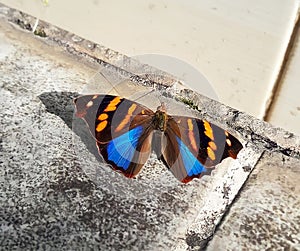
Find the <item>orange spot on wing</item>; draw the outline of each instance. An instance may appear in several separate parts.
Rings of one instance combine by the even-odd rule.
[[[98,120],[103,121],[101,120],[106,120],[108,117],[108,115],[104,113],[103,113],[98,116]]]
[[[193,124],[191,119],[189,119],[187,120],[188,128],[190,131],[193,130]]]
[[[105,109],[104,111],[106,112],[115,111],[117,107],[116,106],[112,106],[108,105]]]
[[[96,130],[98,132],[100,132],[105,129],[108,123],[107,120],[105,120],[101,122],[97,125]]]
[[[117,132],[121,130],[127,125],[130,120],[130,118],[132,115],[137,106],[136,104],[132,104],[128,110],[128,112],[125,117],[118,126],[115,131]]]
[[[128,110],[128,115],[132,115],[132,113],[133,113],[137,106],[136,104],[132,104],[130,108]]]
[[[110,102],[107,107],[106,107],[104,111],[107,112],[111,111],[115,111],[117,107],[117,106],[121,101],[121,97],[117,96],[119,97],[116,97],[111,101]]]
[[[88,106],[88,108],[92,106],[93,105],[93,101],[89,101],[86,105],[87,108]]]
[[[232,144],[230,139],[226,139],[226,142],[228,146],[231,146]]]
[[[216,159],[214,151],[209,147],[207,147],[207,152],[208,156],[211,160],[215,160]]]
[[[116,97],[110,102],[112,105],[116,105],[120,103],[121,101],[121,97],[118,96]]]
[[[209,122],[208,122],[204,120],[203,123],[204,123],[205,131],[206,132],[204,132],[206,136],[210,138],[212,140],[214,140],[214,137],[212,128]]]
[[[215,151],[217,148],[216,144],[212,141],[211,140],[208,144],[211,149]]]
[[[188,119],[187,122],[188,128],[189,130],[188,135],[190,140],[190,144],[195,151],[197,152],[198,150],[197,144],[195,138],[193,130],[193,126],[194,127],[191,119]]]

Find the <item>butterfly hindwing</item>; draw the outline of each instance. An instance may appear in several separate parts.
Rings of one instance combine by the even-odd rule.
[[[117,96],[107,95],[84,95],[75,99],[76,109],[76,116],[83,118],[87,123],[92,134],[95,138],[99,152],[108,164],[112,165],[113,169],[121,171],[126,177],[133,177],[138,173],[148,158],[151,150],[151,143],[153,127],[151,123],[152,119],[153,111],[137,103]]]
[[[152,127],[144,127],[140,125],[117,137],[113,139],[109,142],[105,144],[97,143],[99,151],[107,162],[113,167],[113,169],[121,171],[125,176],[131,178],[135,176],[140,170],[143,166],[147,160],[150,154],[151,150],[151,144],[153,129]]]
[[[199,177],[210,172],[212,167],[220,163],[224,158],[231,157],[235,159],[238,153],[242,148],[241,144],[235,137],[216,125],[200,119],[185,117],[170,116],[168,122],[168,128],[165,132],[165,139],[163,157],[167,165],[176,177],[181,181],[185,183],[196,177]]]
[[[165,133],[165,135],[162,139],[162,159],[165,164],[179,181],[186,183],[195,177],[199,177],[208,171],[205,168],[197,158],[190,150],[186,144],[175,134],[174,134],[170,128],[168,128]]]

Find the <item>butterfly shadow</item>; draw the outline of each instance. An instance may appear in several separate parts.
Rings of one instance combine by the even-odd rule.
[[[74,116],[75,112],[75,106],[73,101],[74,97],[80,96],[77,92],[45,92],[38,96],[46,108],[46,111],[57,116],[61,118],[64,122],[75,134],[79,136],[81,140],[86,146],[89,152],[93,154],[99,162],[103,163],[104,162],[101,156],[99,156],[97,146],[96,148],[95,142],[84,121],[81,119]],[[75,144],[76,147],[76,141]]]

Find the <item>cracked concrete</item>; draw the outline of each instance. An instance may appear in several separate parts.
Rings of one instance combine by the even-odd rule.
[[[269,185],[278,180],[283,183],[294,182],[299,170],[299,137],[185,89],[183,85],[169,75],[139,63],[104,47],[97,45],[42,22],[38,28],[43,30],[44,38],[29,32],[35,19],[17,11],[0,6],[0,40],[1,44],[0,59],[0,109],[1,113],[0,152],[1,161],[0,190],[0,246],[4,249],[60,249],[159,250],[165,249],[184,250],[197,250],[206,247],[209,240],[213,238],[208,248],[220,247],[219,234],[234,240],[225,227],[231,228],[224,220],[214,236],[215,229],[264,151],[268,151],[260,162],[272,167],[274,175],[269,177]],[[134,180],[129,180],[112,171],[103,164],[81,122],[73,119],[74,106],[71,98],[84,91],[110,92],[122,89],[124,96],[133,96],[156,89],[140,101],[153,109],[162,98],[168,100],[172,111],[205,118],[238,135],[245,145],[237,160],[226,160],[208,177],[184,185],[178,183],[154,156],[150,158],[141,174]],[[257,227],[266,223],[269,219],[258,219],[253,213],[245,221],[242,214],[237,213],[231,217],[241,224],[234,229],[241,248],[250,240],[237,233],[252,226],[250,237],[256,236]],[[288,222],[293,234],[287,236],[294,241],[278,242],[293,248],[299,237],[293,233],[299,225],[295,225],[298,213],[297,208],[293,213],[280,215],[280,220]],[[254,183],[253,172],[245,186],[252,186],[251,196],[264,191],[263,182]],[[284,202],[299,204],[299,195],[289,185],[284,194],[293,194],[289,197],[283,196]],[[256,247],[265,247],[265,243],[273,243],[273,235],[265,233],[262,227],[264,242],[254,241]],[[274,212],[281,212],[286,204],[277,205],[278,201],[274,199]],[[195,110],[190,109],[178,100],[187,100]],[[263,208],[268,202],[261,204],[253,198],[252,202]],[[286,167],[288,171],[285,179],[279,179]],[[289,161],[278,164],[278,156]],[[239,207],[240,199],[232,205]],[[113,89],[110,83],[119,83]],[[282,229],[274,225],[273,231]],[[288,163],[293,163],[291,170]],[[255,170],[260,170],[259,163]],[[172,88],[175,82],[177,88]]]

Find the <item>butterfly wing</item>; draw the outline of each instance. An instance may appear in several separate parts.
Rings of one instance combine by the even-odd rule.
[[[238,153],[242,148],[242,144],[231,134],[219,127],[204,120],[187,117],[181,117],[173,116],[168,119],[168,123],[162,147],[164,149],[162,153],[164,161],[176,178],[185,183],[197,177],[198,178],[205,174],[209,174],[213,167],[218,164],[224,159],[228,157],[236,158]]]
[[[105,143],[109,142],[113,138],[115,138],[127,132],[131,129],[140,125],[149,123],[153,115],[153,111],[135,102],[118,96],[108,95],[84,95],[73,99],[76,106],[76,116],[84,119],[86,122],[93,136],[98,142]]]
[[[131,129],[127,132],[113,139],[109,143],[104,144],[97,142],[97,144],[99,151],[107,162],[114,168],[112,169],[118,170],[127,177],[131,178],[137,175],[142,167],[145,163],[150,155],[151,149],[151,145],[153,130],[151,126],[145,127],[141,125]]]
[[[76,107],[76,116],[85,120],[93,136],[96,140],[96,144],[105,161],[111,165],[113,169],[118,170],[128,177],[134,177],[140,170],[148,158],[151,150],[151,143],[153,130],[152,121],[153,111],[135,102],[117,96],[109,95],[86,95],[78,97],[74,100]]]

